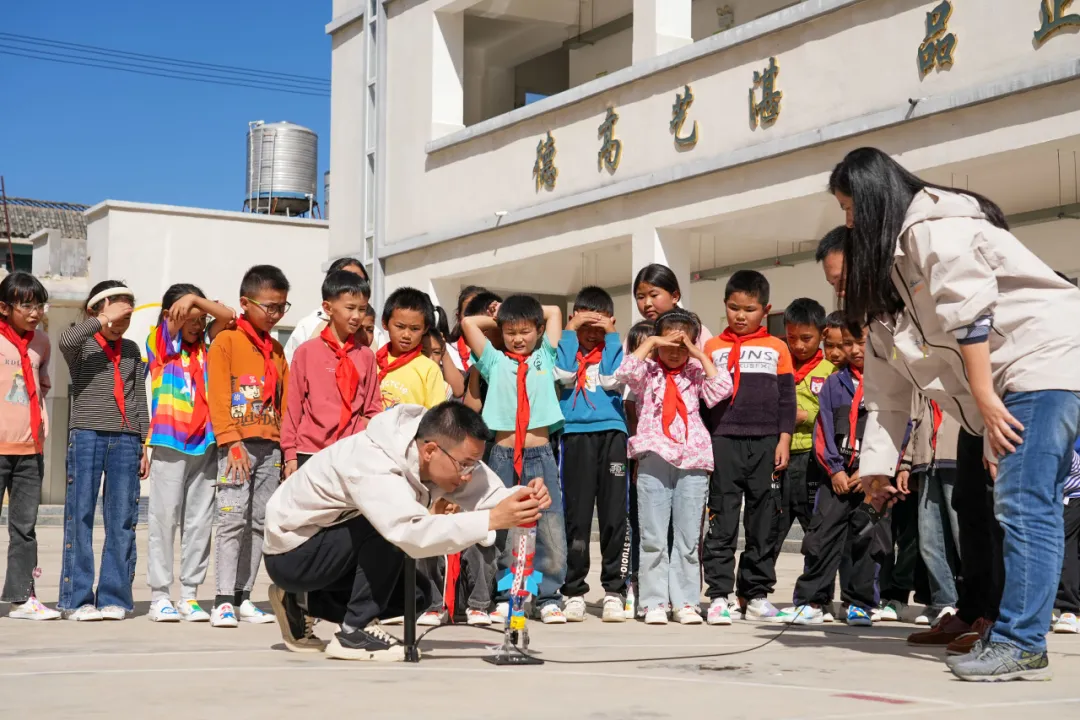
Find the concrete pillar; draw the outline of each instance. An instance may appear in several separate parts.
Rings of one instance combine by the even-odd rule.
[[[681,293],[681,306],[692,310],[691,299],[691,266],[689,233],[685,231],[646,227],[634,230],[632,238],[632,268],[631,283],[640,270],[647,265],[655,263],[665,265],[672,269],[678,280]],[[634,302],[634,323],[642,319]]]
[[[693,42],[691,28],[691,0],[633,0],[633,45],[632,58],[634,63],[666,53]]]
[[[464,128],[464,13],[432,13],[431,93],[432,101],[431,140]]]

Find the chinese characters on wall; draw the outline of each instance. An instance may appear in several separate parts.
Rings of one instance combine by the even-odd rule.
[[[956,35],[948,30],[948,23],[953,11],[952,1],[945,0],[926,15],[926,34],[923,41],[918,50],[918,64],[920,76],[925,76],[936,66],[940,69],[947,69],[953,65],[957,39]]]
[[[954,0],[942,0],[926,14],[925,34],[918,47],[917,60],[920,77],[924,77],[936,68],[941,70],[953,67],[959,37],[948,29],[954,7]],[[775,57],[771,57],[763,71],[755,71],[748,96],[751,129],[765,128],[774,124],[780,116],[783,92],[776,87],[780,68]],[[1040,45],[1053,35],[1066,28],[1080,28],[1080,13],[1068,13],[1075,0],[1022,0],[1033,3],[1038,2],[1041,25],[1034,33],[1035,45]],[[688,150],[695,147],[699,138],[698,122],[694,119],[688,133],[685,127],[694,96],[690,86],[686,84],[681,93],[676,91],[669,126],[677,150]],[[620,116],[610,106],[597,132],[601,144],[597,156],[598,171],[605,169],[612,175],[618,170],[623,152],[623,142],[615,137],[615,128]],[[556,146],[552,134],[549,130],[536,146],[536,158],[532,169],[536,190],[554,190],[559,171],[555,164]]]
[[[751,128],[764,127],[772,124],[778,119],[781,109],[781,102],[783,93],[775,88],[776,80],[780,70],[775,57],[771,57],[767,68],[762,72],[754,72],[754,83],[749,92],[749,105],[751,124]],[[761,99],[758,103],[755,97],[755,92],[758,87],[761,91]]]

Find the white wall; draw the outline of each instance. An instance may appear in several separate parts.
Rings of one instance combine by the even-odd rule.
[[[104,279],[123,279],[136,294],[137,312],[127,335],[142,346],[149,327],[156,321],[161,297],[170,285],[181,281],[198,285],[209,298],[216,298],[230,307],[239,308],[239,284],[246,269],[255,264],[271,264],[282,268],[292,287],[288,296],[293,308],[282,319],[278,327],[289,329],[321,303],[322,266],[329,253],[329,229],[326,221],[172,207],[168,206],[105,201],[87,211],[88,250],[90,259],[90,286]]]

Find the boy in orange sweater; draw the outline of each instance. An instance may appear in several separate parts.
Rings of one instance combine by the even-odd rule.
[[[208,369],[210,414],[218,445],[218,517],[215,540],[215,566],[217,593],[210,621],[213,627],[236,627],[239,620],[257,624],[273,622],[274,618],[258,609],[249,598],[261,562],[266,504],[280,482],[282,470],[280,430],[289,371],[281,344],[268,334],[290,307],[287,301],[289,283],[280,269],[267,265],[257,265],[245,272],[240,289],[242,314],[235,329],[219,332],[209,350]]]

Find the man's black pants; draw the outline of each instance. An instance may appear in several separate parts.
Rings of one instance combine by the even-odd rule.
[[[911,593],[916,589],[916,572],[920,558],[918,524],[918,492],[914,491],[909,495],[891,508],[891,528],[895,546],[885,553],[879,574],[880,599],[882,603],[897,601],[906,604],[910,601]]]
[[[837,496],[830,483],[824,483],[818,492],[817,507],[802,545],[806,569],[795,584],[795,604],[811,603],[823,606],[831,602],[833,585],[839,569],[842,602],[855,605],[869,612],[876,606],[875,587],[876,562],[874,557],[892,538],[886,538],[889,519],[883,519],[873,531],[862,537],[858,535],[860,526],[854,513],[864,501],[864,495],[860,491]]]
[[[791,453],[788,469],[781,476],[781,491],[780,504],[774,529],[775,537],[772,543],[774,563],[780,552],[792,526],[796,520],[805,534],[812,519],[816,493],[823,474],[813,456],[813,452]]]
[[[779,483],[774,488],[773,475],[778,437],[774,435],[765,437],[735,437],[713,436],[713,448],[715,469],[711,478],[708,502],[709,527],[703,544],[702,562],[708,598],[728,597],[736,588],[735,557],[738,535],[740,511],[745,497],[745,507],[743,520],[745,545],[738,564],[737,596],[749,600],[766,597],[775,587],[774,527],[779,504]]]
[[[1065,550],[1061,578],[1055,607],[1062,612],[1080,614],[1080,499],[1072,498],[1064,508],[1064,524]]]
[[[1003,544],[1004,533],[993,515],[993,483],[983,464],[983,439],[961,430],[958,441],[956,482],[952,502],[957,515],[960,544],[961,570],[957,588],[958,594],[957,612],[960,619],[970,624],[982,616],[994,622],[997,618],[1004,585]]]
[[[564,433],[561,440],[560,463],[567,546],[567,571],[561,593],[567,597],[585,596],[589,590],[586,580],[590,565],[589,549],[594,505],[597,511],[602,563],[600,581],[606,593],[624,595],[632,557],[628,521],[627,436],[622,430],[586,433]]]
[[[290,593],[307,594],[306,611],[309,616],[361,630],[376,618],[403,615],[403,571],[405,553],[381,536],[366,518],[358,517],[338,525],[323,529],[295,549],[279,555],[266,555],[265,562],[267,572],[276,585]],[[429,589],[418,572],[417,579],[416,607],[420,612],[430,605]]]

